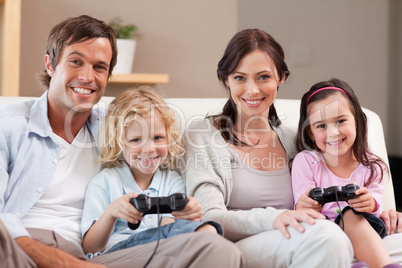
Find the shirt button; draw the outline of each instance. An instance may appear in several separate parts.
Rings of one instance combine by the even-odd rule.
[[[55,164],[59,163],[58,162],[57,158],[56,160],[55,158],[52,162]]]
[[[43,190],[43,188],[42,187],[38,187],[37,190],[37,191],[41,193]]]
[[[151,223],[153,221],[151,220],[153,219],[149,218],[147,219],[147,223]]]
[[[19,218],[19,213],[16,213],[15,216],[17,218]]]

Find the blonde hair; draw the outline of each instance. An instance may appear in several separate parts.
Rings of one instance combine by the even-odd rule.
[[[183,156],[184,152],[183,140],[176,124],[174,113],[160,96],[153,92],[152,87],[144,86],[134,89],[130,89],[118,94],[108,107],[108,111],[106,116],[102,123],[100,131],[99,143],[101,150],[101,156],[99,162],[104,166],[108,168],[121,167],[123,161],[120,157],[124,151],[125,145],[125,138],[126,128],[132,123],[141,117],[145,117],[155,108],[165,123],[168,143],[168,155],[159,168],[166,169],[175,169],[177,158]]]

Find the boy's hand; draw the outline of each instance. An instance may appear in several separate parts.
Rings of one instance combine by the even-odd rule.
[[[175,218],[176,219],[183,219],[195,221],[198,221],[203,219],[203,213],[202,208],[199,202],[196,198],[188,196],[187,195],[188,201],[186,206],[183,210],[179,211],[173,211],[172,214]]]
[[[354,192],[356,193],[354,194],[358,195],[357,197],[349,200],[348,202],[350,206],[354,209],[359,212],[365,212],[370,213],[376,210],[376,203],[372,195],[369,190],[365,187],[362,187]]]
[[[312,209],[318,212],[321,212],[322,210],[322,205],[320,204],[315,200],[309,197],[308,195],[311,189],[315,188],[315,186],[310,186],[310,187],[306,192],[301,195],[298,201],[295,206],[296,211],[297,210],[301,210]]]
[[[110,216],[116,219],[122,219],[131,223],[136,224],[140,221],[142,220],[143,214],[143,213],[138,211],[130,202],[131,199],[134,198],[138,197],[138,193],[132,192],[130,192],[112,202],[105,210],[105,215],[106,213]]]

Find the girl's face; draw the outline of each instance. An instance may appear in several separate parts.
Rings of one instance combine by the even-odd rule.
[[[145,175],[149,175],[154,174],[161,164],[168,156],[168,138],[164,120],[157,111],[152,111],[144,117],[140,117],[140,119],[135,121],[126,127],[125,139],[125,147],[123,155],[125,160],[130,167],[135,179],[139,179]]]
[[[356,125],[355,118],[351,110],[350,103],[346,96],[343,93],[337,92],[324,99],[316,101],[308,105],[307,114],[310,122],[310,126],[308,130],[310,138],[314,141],[323,154],[325,159],[338,159],[338,157],[353,157],[352,147],[356,138]]]
[[[268,115],[268,110],[276,97],[278,86],[283,83],[284,78],[280,82],[274,63],[268,54],[260,50],[254,50],[243,57],[236,69],[228,78],[226,83],[230,90],[232,98],[236,104],[239,114],[248,119],[254,116]]]

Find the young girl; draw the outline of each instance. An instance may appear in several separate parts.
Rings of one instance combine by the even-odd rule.
[[[342,227],[352,242],[356,258],[372,267],[393,267],[402,267],[391,263],[390,258],[381,238],[385,237],[386,231],[384,223],[378,218],[381,212],[382,197],[385,181],[385,173],[388,172],[386,165],[381,159],[370,152],[367,142],[367,119],[352,88],[346,82],[335,79],[314,84],[301,100],[300,117],[296,144],[299,152],[294,159],[292,166],[292,185],[296,209],[313,209],[322,213]],[[347,202],[332,202],[322,205],[308,196],[309,191],[315,187],[343,186],[354,182],[361,188],[354,192],[358,197],[351,199]],[[354,265],[361,267],[362,263]]]
[[[171,214],[164,214],[160,222],[161,227],[159,232],[157,215],[151,214],[144,216],[130,202],[131,198],[135,198],[140,194],[145,194],[149,196],[167,196],[178,192],[185,193],[185,185],[180,174],[171,170],[175,167],[175,162],[184,152],[174,120],[174,115],[165,102],[149,88],[144,87],[133,90],[128,90],[118,95],[109,106],[108,113],[101,127],[100,136],[101,157],[100,161],[105,168],[92,180],[88,186],[81,225],[83,240],[82,244],[85,253],[110,252],[119,249],[147,243],[157,240],[159,235],[161,239],[167,238],[178,234],[204,230],[222,234],[222,230],[219,224],[212,222],[206,223],[202,221],[203,216],[202,209],[198,201],[192,197],[188,197],[188,203],[182,211],[175,211]],[[127,222],[135,224],[142,220],[141,224],[135,231],[128,228]]]

